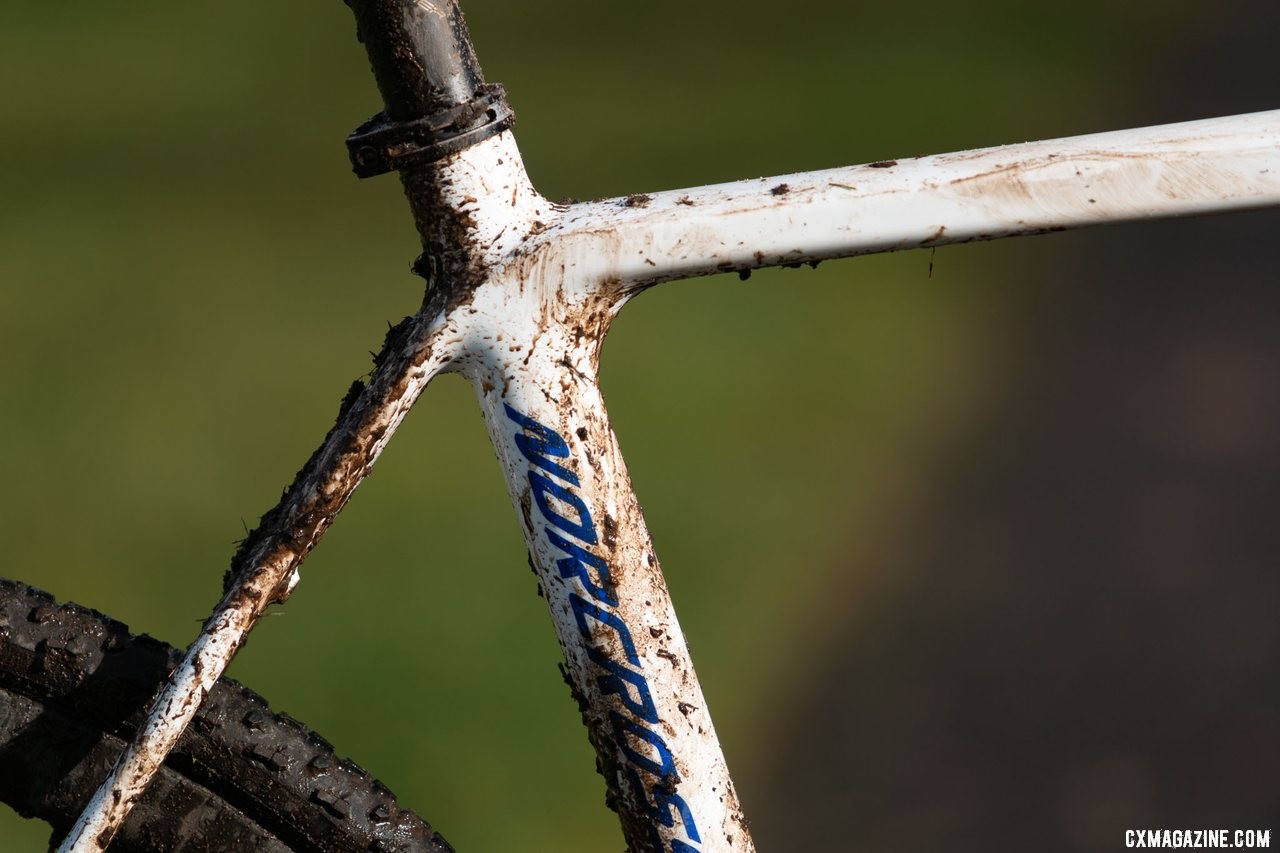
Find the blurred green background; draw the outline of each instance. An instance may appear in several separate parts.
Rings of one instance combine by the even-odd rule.
[[[0,20],[0,434],[0,524],[7,574],[98,609],[181,647],[214,601],[229,554],[324,434],[350,381],[364,373],[387,325],[417,307],[422,283],[407,271],[419,248],[396,180],[357,181],[349,172],[342,137],[381,105],[342,3],[121,3],[5,4]],[[664,285],[624,311],[605,350],[604,388],[740,789],[762,845],[789,851],[803,813],[810,850],[840,828],[856,794],[820,797],[796,811],[785,798],[796,723],[830,671],[823,662],[848,652],[848,627],[871,624],[898,553],[965,496],[935,499],[937,484],[957,462],[982,470],[1002,442],[982,427],[1003,407],[1071,288],[1054,275],[1072,256],[1126,249],[1114,231],[913,253]],[[464,0],[485,75],[506,85],[518,115],[517,134],[534,181],[548,197],[594,198],[1274,106],[1228,84],[1191,91],[1213,60],[1184,64],[1212,27],[1223,40],[1258,29],[1264,4],[1102,3],[869,4],[819,1],[621,4]],[[436,382],[305,569],[292,603],[260,626],[231,673],[319,731],[426,815],[459,850],[613,850],[622,847],[572,703],[556,671],[558,651],[469,388],[452,376]],[[0,815],[0,847],[38,850],[46,831]],[[1105,265],[1089,274],[1096,293],[1111,287]],[[1180,224],[1176,240],[1193,244],[1201,232]]]

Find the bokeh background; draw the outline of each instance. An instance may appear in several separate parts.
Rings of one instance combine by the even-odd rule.
[[[957,247],[665,285],[635,301],[620,317],[605,352],[604,387],[758,842],[766,850],[1113,850],[1128,827],[1278,828],[1275,767],[1280,766],[1277,500],[1280,496],[1280,313],[1274,215],[1249,214]],[[184,646],[213,601],[233,546],[311,452],[387,327],[419,303],[415,234],[394,178],[358,183],[347,168],[342,137],[381,105],[342,3],[118,3],[6,4],[0,12],[0,523],[7,574]],[[464,2],[487,77],[508,85],[530,173],[547,196],[589,198],[1275,107],[1274,2],[878,4],[819,1],[625,4]],[[450,376],[435,383],[308,565],[291,604],[259,627],[232,673],[323,733],[431,819],[460,850],[619,850],[622,844],[557,666],[557,650],[469,388]],[[0,849],[42,849],[46,831],[0,814]]]

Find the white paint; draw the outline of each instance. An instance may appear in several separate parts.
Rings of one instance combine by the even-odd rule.
[[[560,233],[545,235],[570,259],[590,263],[595,273],[625,286],[738,270],[1141,219],[1192,215],[1280,204],[1280,110],[1247,115],[901,160],[886,169],[865,165],[657,193],[643,206],[628,207],[622,198],[575,206],[562,222]]]
[[[285,601],[300,579],[296,561],[258,560],[237,585],[224,596],[160,694],[153,701],[147,717],[134,740],[119,757],[60,846],[60,853],[104,850],[196,714],[199,705],[235,655],[259,617],[272,603]],[[411,374],[402,394],[379,411],[383,436],[371,446],[370,467],[431,378],[438,373],[449,355],[447,347],[426,347],[427,355]],[[431,343],[447,333],[448,325],[439,317],[436,323],[426,323],[424,337]],[[330,466],[334,476],[323,481],[343,475],[341,464]]]
[[[586,719],[607,766],[615,768],[612,782],[634,808],[623,824],[654,826],[669,850],[669,838],[683,841],[696,850],[748,851],[753,849],[719,743],[618,445],[609,424],[597,380],[598,357],[605,330],[627,296],[604,284],[586,257],[576,264],[564,261],[556,242],[541,239],[541,234],[556,233],[566,208],[550,204],[529,186],[513,137],[504,135],[467,151],[448,172],[448,191],[466,207],[493,273],[454,314],[461,346],[450,368],[466,375],[475,386],[573,681],[587,702]],[[570,555],[553,545],[547,529],[607,562],[617,606],[601,608],[625,622],[628,643],[621,642],[618,631],[595,621],[595,640],[586,642],[570,603],[572,596],[600,606],[582,580],[564,577],[557,564]],[[580,498],[592,519],[595,542],[588,543],[550,525],[530,489],[531,470]],[[570,472],[576,483],[537,467],[516,447],[515,436],[525,431],[507,415],[506,405],[553,430],[568,443],[568,455],[548,457]],[[678,775],[663,780],[628,758],[610,721],[614,713],[669,748]],[[617,678],[589,658],[588,644],[647,684],[658,722],[642,721],[617,694],[603,692],[601,679]],[[687,828],[671,806],[672,826],[655,825],[649,815],[656,789],[669,790],[686,804],[697,829]],[[623,739],[634,751],[656,761],[659,750],[633,735]],[[580,523],[583,516],[550,498],[552,509]],[[638,703],[643,687],[627,683],[627,696]],[[638,668],[627,659],[627,646],[634,647]]]
[[[617,614],[624,619],[660,722],[650,727],[672,751],[679,777],[669,780],[698,823],[702,850],[751,851],[720,747],[597,385],[597,354],[609,322],[631,294],[644,285],[690,276],[1134,219],[1183,215],[1280,204],[1280,111],[801,174],[561,207],[539,196],[528,179],[511,133],[503,133],[441,162],[438,172],[448,205],[469,215],[468,245],[480,279],[470,296],[444,315],[422,319],[434,343],[431,358],[415,369],[405,394],[387,404],[370,465],[434,373],[444,368],[464,373],[475,386],[575,684],[588,700],[586,716],[608,765],[626,769],[628,759],[608,727],[609,713],[629,713],[621,697],[599,689],[608,672],[592,661],[568,601],[587,592],[581,581],[562,577],[557,564],[566,554],[550,543],[547,524],[530,496],[530,461],[514,442],[519,429],[503,408],[509,405],[564,437],[571,453],[560,461],[579,482],[571,489],[589,510],[599,538],[592,551],[607,562],[616,582]],[[235,590],[224,600],[149,714],[139,742],[130,747],[60,850],[98,851],[97,834],[120,823],[276,590],[296,583],[295,566],[267,567],[271,584],[247,605],[231,606]],[[626,657],[615,630],[593,634],[598,649]],[[684,838],[681,820],[657,829],[664,838]],[[627,777],[616,780],[624,795],[640,797]],[[632,828],[649,816],[639,813],[622,818]],[[641,779],[640,793],[650,797],[653,779]],[[602,535],[606,516],[617,534]]]

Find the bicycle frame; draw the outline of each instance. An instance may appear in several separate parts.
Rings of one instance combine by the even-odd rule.
[[[340,421],[282,501],[237,555],[240,573],[132,746],[69,837],[64,849],[101,849],[263,610],[289,597],[299,565],[350,496],[430,379],[441,371],[461,372],[474,384],[569,665],[569,675],[630,844],[637,849],[752,849],[696,677],[597,386],[599,348],[611,320],[632,295],[655,283],[709,273],[802,263],[869,252],[1050,231],[1104,222],[1280,204],[1280,112],[899,161],[562,207],[542,199],[529,183],[509,129],[403,173],[431,266],[429,298],[410,324],[392,330],[369,384],[349,399]],[[482,84],[455,3],[446,18],[426,18],[417,5],[354,3],[391,116],[434,112],[440,99],[416,99],[433,73],[450,85],[426,88],[466,104]],[[428,80],[405,80],[389,54],[407,39],[415,44]]]

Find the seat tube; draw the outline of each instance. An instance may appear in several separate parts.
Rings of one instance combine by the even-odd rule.
[[[681,853],[753,850],[711,719],[597,384],[597,360],[605,329],[626,296],[598,280],[556,271],[531,239],[560,215],[531,188],[506,127],[511,123],[498,93],[484,83],[456,0],[349,0],[387,108],[347,140],[358,175],[400,170],[423,240],[427,279],[453,294],[458,354],[450,366],[473,381],[566,661],[565,676],[580,709],[630,850]],[[436,154],[465,149],[465,153],[437,160]]]
[[[697,676],[596,381],[595,356],[599,341],[579,341],[571,328],[541,329],[527,342],[506,337],[470,370],[484,414],[567,664],[566,679],[582,713],[608,787],[608,802],[618,811],[631,851],[747,851],[753,848]]]

